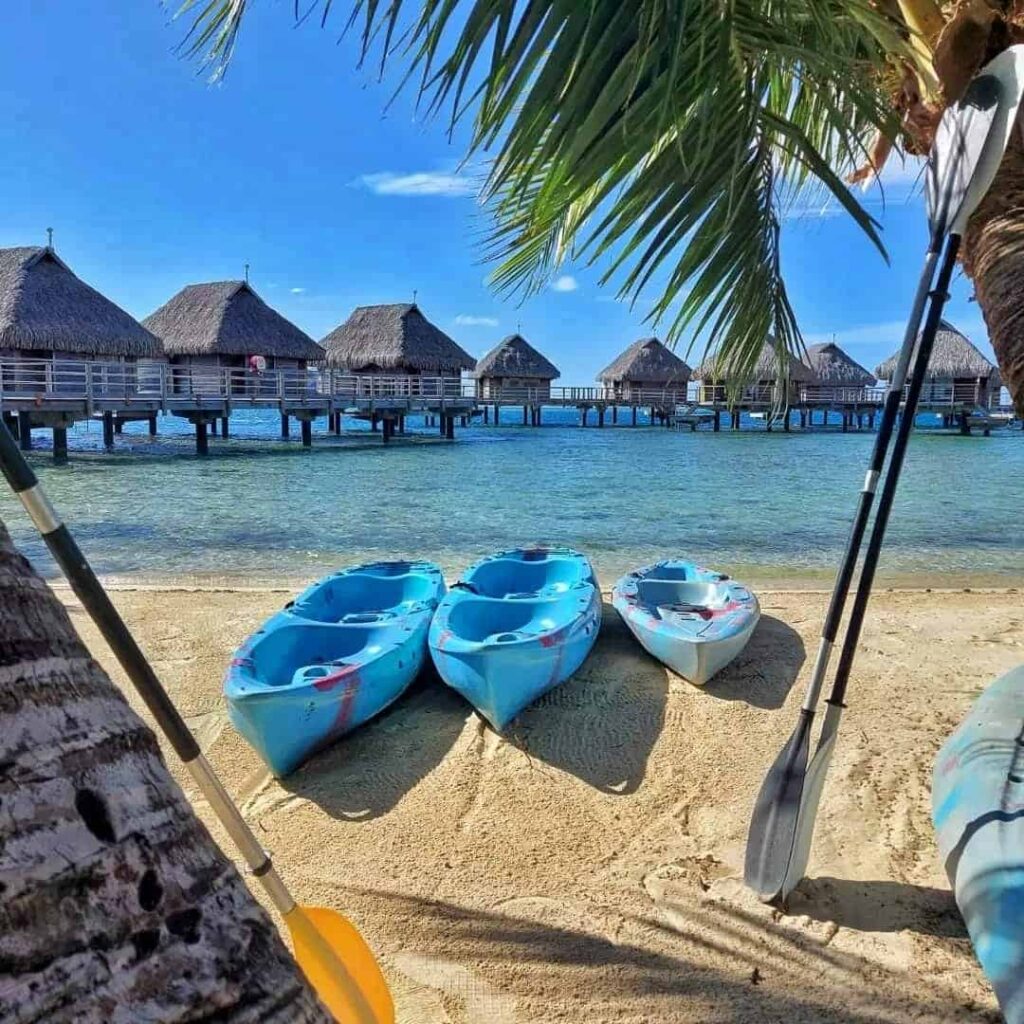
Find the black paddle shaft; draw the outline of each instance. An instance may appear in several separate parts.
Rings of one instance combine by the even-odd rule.
[[[865,556],[832,690],[827,704],[842,707],[876,570],[906,451],[913,428],[920,396],[930,357],[944,308],[960,244],[960,235],[950,235],[922,333],[900,423]]]
[[[199,756],[200,750],[194,738],[153,671],[151,666],[106,593],[66,526],[53,515],[51,522],[43,524],[33,513],[33,519],[44,541],[79,599],[98,628],[179,757],[187,763]],[[41,508],[52,514],[35,474],[18,448],[6,425],[0,420],[0,470],[13,490],[30,511]]]

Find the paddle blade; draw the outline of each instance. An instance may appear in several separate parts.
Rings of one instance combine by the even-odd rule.
[[[797,839],[798,822],[808,758],[813,712],[802,710],[798,725],[766,775],[753,811],[746,849],[744,873],[745,884],[765,902],[771,902],[779,898],[784,888]]]
[[[962,234],[967,220],[988,190],[1000,164],[1016,120],[1024,86],[1024,46],[1018,45],[1009,48],[990,61],[969,84],[963,96],[946,110],[939,125],[929,157],[926,179],[926,194],[929,222],[932,232]]]
[[[337,912],[325,908],[297,906],[284,916],[293,940],[296,960],[321,1001],[341,1024],[395,1024],[395,1011],[386,982],[375,957],[354,925]]]

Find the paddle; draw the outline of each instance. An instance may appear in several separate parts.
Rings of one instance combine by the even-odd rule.
[[[110,646],[169,742],[190,772],[252,871],[284,918],[294,941],[295,957],[322,1002],[339,1021],[349,1024],[394,1024],[394,1009],[383,974],[368,946],[353,924],[334,910],[297,905],[273,865],[214,772],[68,530],[55,511],[5,425],[0,420],[0,470],[21,501],[79,599]]]
[[[765,901],[784,899],[805,874],[817,808],[832,753],[846,682],[833,689],[823,730],[813,759],[808,763],[811,733],[817,705],[906,382],[907,373],[942,243],[947,234],[955,234],[940,273],[940,300],[933,294],[927,325],[935,324],[930,338],[918,346],[911,388],[903,418],[871,541],[877,560],[919,394],[964,225],[992,182],[1013,128],[1024,79],[1024,47],[1016,46],[995,58],[971,83],[962,99],[945,111],[930,155],[926,185],[930,242],[896,367],[888,389],[877,436],[840,569],[833,590],[817,654],[797,726],[766,775],[754,807],[745,857],[745,883]],[[858,592],[861,619],[873,579],[873,566],[867,580],[863,572]],[[853,644],[855,648],[861,624],[858,620]],[[852,653],[846,661],[847,677]]]

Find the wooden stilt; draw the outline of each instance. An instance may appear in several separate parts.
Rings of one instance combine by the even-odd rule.
[[[390,442],[392,435],[391,421],[385,417],[382,421],[380,432],[382,435],[382,443],[387,444]]]
[[[962,410],[959,414],[959,433],[964,436],[969,436],[971,432],[967,410]]]
[[[784,432],[790,432],[791,428],[791,410],[786,409],[783,416],[783,426]]]
[[[281,413],[281,433],[280,435],[282,439],[288,439],[290,435],[290,416],[286,413]]]
[[[158,431],[157,426],[157,416],[154,414],[149,416],[148,421],[148,430],[149,436],[153,437],[157,436]]]
[[[612,424],[617,426],[618,418],[618,406],[614,404],[611,408],[612,416]]]
[[[229,437],[229,416],[225,416],[220,419],[221,433],[221,437],[225,439]]]
[[[598,415],[598,427],[603,428],[605,424],[605,419],[606,409],[603,405],[597,409]]]
[[[844,411],[842,413],[842,432],[844,433],[848,432],[849,426],[848,418],[848,414]]]
[[[380,419],[377,413],[371,413],[371,431],[376,432],[380,430]]]
[[[22,451],[30,451],[32,447],[31,430],[31,422],[30,413],[21,410],[18,414],[19,432],[19,446]]]
[[[455,418],[452,414],[446,417],[447,421],[445,433],[446,440],[454,440],[455,433],[454,430],[454,424]]]
[[[301,439],[303,447],[309,448],[312,444],[312,421],[305,418],[301,420]]]
[[[195,424],[196,454],[200,456],[206,456],[208,453],[208,443],[207,424],[205,420],[197,420]]]
[[[123,432],[124,423],[119,416],[114,419],[114,429],[116,434],[122,434]]]
[[[721,426],[721,410],[715,408],[713,419],[713,432],[720,432]]]
[[[523,405],[523,426],[527,426],[528,424],[529,409],[528,405]]]
[[[636,428],[637,422],[637,408],[635,405],[631,407],[631,412],[632,426]]]
[[[68,451],[67,428],[63,426],[59,427],[55,426],[52,431],[53,437],[53,458],[55,463],[62,464],[67,462],[68,456]]]
[[[486,404],[483,408],[483,419],[484,425],[489,425],[489,408]]]

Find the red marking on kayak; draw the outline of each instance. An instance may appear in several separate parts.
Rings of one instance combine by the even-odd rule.
[[[542,647],[549,648],[555,646],[563,637],[565,632],[565,628],[560,628],[552,633],[540,636],[539,641]]]
[[[350,677],[358,671],[358,666],[354,665],[346,665],[336,672],[320,678],[314,681],[314,688],[320,691],[330,691]],[[354,685],[355,680],[351,681]]]
[[[356,693],[359,687],[359,677],[355,676],[349,680],[341,697],[335,721],[336,726],[339,731],[344,731],[348,728],[354,706]]]
[[[243,657],[234,657],[230,663],[230,667],[237,668],[249,666],[253,663],[251,658]]]
[[[451,629],[443,629],[440,634],[437,641],[437,646],[439,650],[443,650],[453,635]]]

